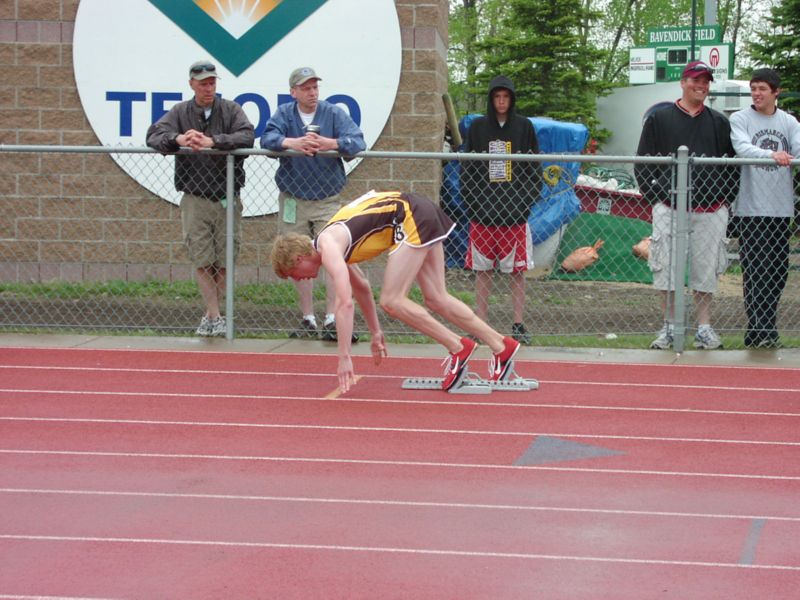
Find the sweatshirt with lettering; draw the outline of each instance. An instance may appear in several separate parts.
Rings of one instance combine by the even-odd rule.
[[[472,222],[493,226],[506,226],[525,223],[529,216],[531,207],[540,198],[541,184],[541,163],[529,161],[523,162],[499,159],[495,160],[466,160],[461,162],[460,190]],[[533,125],[530,120],[515,113],[516,98],[514,84],[507,77],[499,76],[492,79],[489,86],[487,114],[474,120],[467,131],[464,152],[503,154],[537,154],[540,148]],[[509,90],[511,97],[511,103],[503,125],[499,122],[492,100],[493,91],[501,88]]]
[[[771,158],[773,152],[784,151],[796,157],[800,154],[800,123],[792,116],[779,108],[771,115],[765,115],[751,107],[735,112],[730,118],[732,142],[738,157],[747,158]],[[793,217],[794,213],[794,194],[791,168],[772,164],[767,165],[742,165],[741,184],[734,211],[737,216]]]

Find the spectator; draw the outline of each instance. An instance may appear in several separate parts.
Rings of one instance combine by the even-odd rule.
[[[276,179],[279,190],[279,220],[281,233],[295,232],[315,237],[341,206],[340,193],[346,181],[342,158],[318,156],[319,151],[337,151],[346,156],[352,156],[366,149],[362,132],[345,111],[338,106],[319,99],[319,78],[312,68],[303,67],[293,70],[289,78],[290,92],[295,101],[279,106],[268,122],[260,141],[262,148],[276,151],[293,150],[303,153],[303,157],[281,157]],[[298,329],[290,333],[290,337],[317,337],[318,331],[313,305],[313,280],[295,281],[303,317]],[[323,323],[321,340],[337,341],[334,311],[335,294],[331,285],[326,288],[326,315]],[[353,341],[357,341],[357,336],[353,333]]]
[[[341,390],[347,392],[355,381],[349,342],[353,324],[353,296],[360,306],[372,335],[371,351],[377,365],[387,353],[369,283],[356,263],[371,259],[389,250],[379,304],[389,314],[445,346],[450,352],[442,388],[447,390],[459,384],[466,372],[467,363],[478,345],[468,337],[460,337],[434,318],[428,311],[407,297],[415,279],[429,309],[489,345],[493,353],[491,377],[496,381],[504,381],[512,371],[512,360],[521,344],[493,330],[464,304],[449,294],[445,286],[443,241],[455,226],[441,209],[423,196],[395,192],[377,193],[373,191],[342,207],[314,239],[294,233],[278,237],[272,251],[273,268],[279,276],[303,279],[316,277],[322,265],[326,268],[335,291],[336,324],[339,343],[339,363],[337,371]]]
[[[476,314],[486,321],[488,312],[488,299],[492,289],[493,271],[496,267],[510,275],[513,316],[512,337],[521,343],[530,344],[531,338],[523,323],[525,300],[525,272],[532,267],[532,239],[528,221],[532,205],[539,199],[541,188],[541,168],[538,163],[503,160],[461,161],[461,192],[468,210],[470,221],[469,243],[464,266],[476,272]],[[516,98],[514,84],[507,77],[499,76],[492,79],[489,85],[487,115],[474,120],[467,131],[465,146],[465,152],[509,154],[516,153],[539,153],[539,146],[533,124],[526,118],[515,113]]]
[[[742,165],[741,187],[734,208],[740,245],[740,256],[743,273],[743,293],[748,322],[744,340],[745,346],[751,348],[775,348],[781,346],[776,324],[778,305],[788,277],[791,229],[791,221],[794,215],[794,198],[791,160],[800,153],[800,122],[777,107],[777,98],[781,92],[779,75],[772,69],[762,68],[754,71],[750,80],[752,106],[732,114],[730,119],[733,145],[738,156],[745,158],[772,158],[776,165]]]
[[[690,286],[692,290],[698,328],[694,342],[695,348],[714,349],[722,347],[722,341],[711,326],[711,302],[718,285],[718,277],[727,267],[726,234],[730,204],[738,192],[739,172],[737,167],[693,165],[691,169],[689,231]],[[734,151],[730,139],[730,125],[724,115],[703,105],[714,77],[711,68],[701,61],[692,61],[684,68],[680,82],[683,95],[675,103],[656,111],[645,120],[636,154],[643,156],[661,156],[674,155],[680,146],[686,146],[692,156],[733,157]],[[672,195],[672,171],[671,166],[636,164],[635,173],[641,193],[653,206],[652,213],[653,229],[649,263],[653,272],[654,286],[660,293],[665,322],[650,348],[667,349],[673,346],[674,326],[674,297],[675,283],[672,279],[671,261],[675,212]]]
[[[204,149],[229,150],[252,147],[254,143],[254,129],[239,104],[216,97],[216,88],[218,77],[215,65],[205,60],[193,63],[189,70],[189,84],[194,93],[194,98],[177,104],[147,130],[147,145],[163,153],[176,152],[182,147],[192,149],[196,154],[180,154],[175,157],[175,188],[184,193],[180,203],[183,238],[191,262],[196,269],[198,286],[205,305],[206,311],[195,333],[200,336],[223,336],[226,330],[225,318],[221,315],[220,308],[225,289],[226,206],[228,201],[235,202],[234,251],[238,253],[242,207],[239,192],[245,183],[244,156],[235,156],[235,198],[227,198],[226,156],[219,154],[203,154]]]

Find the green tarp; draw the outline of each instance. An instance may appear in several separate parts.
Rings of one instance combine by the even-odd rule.
[[[643,238],[651,234],[652,224],[639,219],[593,213],[582,213],[566,228],[560,243],[556,261],[550,274],[550,279],[570,280],[652,283],[652,273],[645,260],[635,257],[631,248]],[[560,266],[563,260],[576,248],[593,245],[599,238],[605,241],[599,252],[600,259],[591,266],[575,273],[569,273],[562,270]]]

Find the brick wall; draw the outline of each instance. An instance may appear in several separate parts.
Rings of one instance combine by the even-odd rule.
[[[181,242],[179,208],[145,191],[106,155],[53,153],[38,154],[4,153],[0,155],[0,281],[144,279],[149,277],[174,280],[192,277]],[[72,35],[79,0],[1,0],[0,5],[0,62],[4,75],[0,90],[0,143],[4,145],[99,145],[86,119],[78,97],[72,67]],[[446,52],[448,0],[395,0],[401,29],[403,63],[399,91],[389,120],[374,150],[440,152],[445,118],[440,95],[447,90]],[[374,187],[404,189],[438,198],[440,166],[436,161],[382,160],[363,161],[351,174],[346,193],[356,195]],[[238,263],[238,280],[255,281],[271,279],[268,241],[275,232],[274,216],[245,219],[242,247]]]

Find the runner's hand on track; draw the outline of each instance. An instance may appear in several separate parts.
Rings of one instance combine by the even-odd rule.
[[[375,364],[379,366],[384,357],[388,356],[388,352],[385,345],[384,335],[381,331],[376,334],[372,335],[371,350]]]
[[[342,393],[346,393],[355,383],[355,379],[351,356],[347,356],[345,357],[340,357],[337,372],[339,380],[339,386]]]

